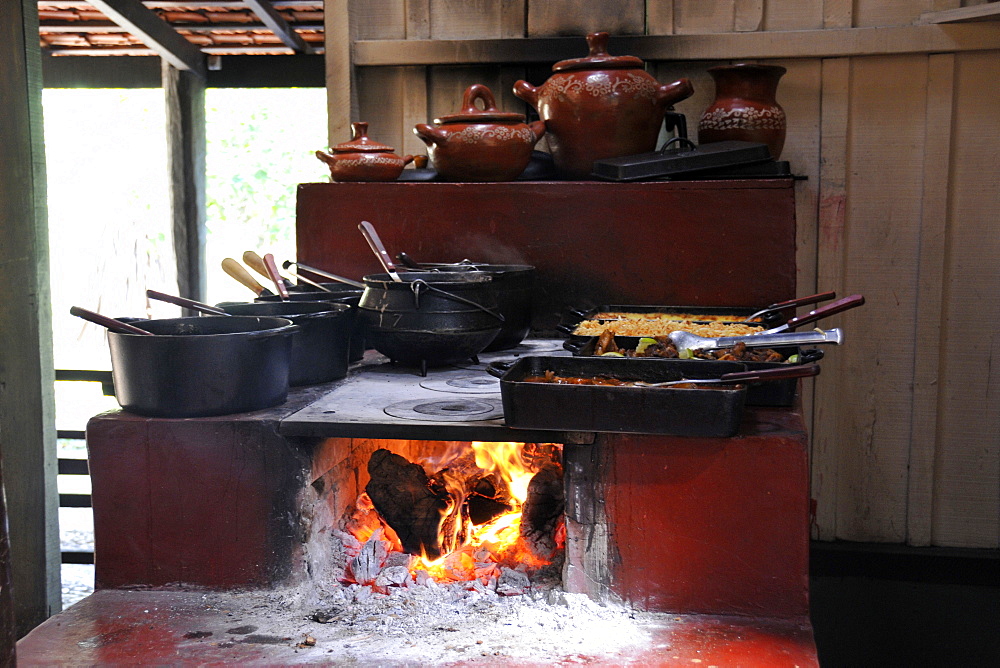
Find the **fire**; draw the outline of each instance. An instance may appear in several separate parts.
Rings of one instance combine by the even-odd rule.
[[[441,457],[417,462],[427,474],[427,486],[440,500],[437,539],[433,554],[427,548],[410,558],[408,568],[415,579],[430,578],[438,582],[479,580],[484,584],[500,576],[501,566],[533,570],[550,563],[556,551],[545,541],[541,541],[543,548],[526,540],[521,528],[522,512],[529,497],[529,487],[534,477],[545,467],[557,469],[561,488],[560,444],[529,444],[513,442],[472,442],[470,447],[454,448]],[[366,492],[359,498],[347,529],[362,545],[374,535],[387,542],[388,552],[406,552],[397,534],[379,512]],[[551,527],[555,546],[560,547],[561,525]],[[405,536],[408,529],[396,526]]]

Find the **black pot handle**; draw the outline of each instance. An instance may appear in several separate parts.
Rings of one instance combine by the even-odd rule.
[[[571,326],[564,324],[558,324],[555,329],[567,335],[572,335],[574,330],[575,330],[575,326]]]
[[[445,297],[472,306],[481,310],[500,321],[501,323],[505,321],[504,316],[473,301],[468,299],[433,286],[427,283],[422,279],[418,279],[411,282],[410,287],[414,297],[415,308],[419,310],[419,298],[422,290],[426,289],[440,294]]]
[[[806,349],[799,352],[799,363],[802,364],[817,362],[823,359],[825,351],[818,349]]]
[[[502,378],[506,373],[513,366],[514,362],[508,361],[495,361],[488,364],[486,368],[487,373],[497,378]]]
[[[686,137],[682,137],[678,136],[666,141],[659,151],[660,154],[665,154],[675,143],[684,146],[689,151],[693,151],[697,149],[697,145],[692,141]]]
[[[563,348],[568,351],[575,355],[579,354],[582,348],[586,345],[586,341],[574,340],[570,340],[563,341]]]

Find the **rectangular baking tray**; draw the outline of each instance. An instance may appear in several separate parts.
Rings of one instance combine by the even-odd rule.
[[[752,406],[785,407],[794,405],[800,380],[793,378],[749,383],[747,390],[746,404]],[[719,362],[710,360],[694,359],[646,358],[624,358],[614,357],[602,359],[623,364],[646,361],[685,364],[720,363],[741,365],[748,370],[762,370],[783,366],[782,362]],[[592,357],[599,337],[576,337],[582,340],[568,341],[563,346],[575,356],[587,358]],[[635,349],[639,342],[639,337],[615,336],[615,343],[621,349]],[[796,354],[805,354],[799,347],[785,347],[775,349],[786,357]],[[823,350],[809,350],[809,361],[817,361],[823,357]]]
[[[504,370],[492,365],[494,374],[499,373],[505,421],[508,427],[525,429],[653,434],[696,437],[728,437],[738,433],[746,398],[746,385],[722,386],[711,389],[683,389],[624,386],[565,385],[524,381],[528,377],[552,371],[557,375],[579,377],[610,376],[623,380],[659,382],[684,378],[716,378],[725,373],[747,370],[744,363],[705,361],[697,366],[682,360],[632,360],[623,365],[620,359],[573,357],[530,356],[521,358]]]

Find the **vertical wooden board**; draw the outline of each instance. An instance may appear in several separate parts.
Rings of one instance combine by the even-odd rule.
[[[406,14],[406,28],[405,33],[407,39],[429,39],[431,35],[430,16],[430,0],[406,0],[405,4]]]
[[[996,187],[996,172],[1000,143],[996,130],[1000,120],[995,94],[1000,67],[995,51],[957,55],[949,220],[942,346],[942,379],[938,419],[938,449],[935,466],[934,515],[933,543],[943,545],[998,548],[1000,539],[1000,377],[990,373],[993,358],[1000,359],[1000,338],[995,333],[1000,311],[1000,239],[995,218],[1000,207],[1000,195]]]
[[[406,39],[407,18],[406,3],[395,0],[366,0],[362,2],[349,2],[350,8],[350,20],[353,39],[365,40],[374,39]],[[325,5],[329,5],[332,0],[325,0]]]
[[[3,458],[12,570],[11,576],[17,637],[23,635],[60,609],[60,575],[54,403],[54,372],[46,199],[46,178],[41,99],[42,87],[37,4],[28,0],[0,2],[0,98],[3,108],[0,118],[0,135],[3,139],[3,160],[0,164],[0,277],[5,285],[17,287],[17,297],[0,300],[0,421],[0,452]]]
[[[351,121],[356,112],[356,96],[353,86],[353,70],[350,47],[352,28],[352,20],[349,8],[349,0],[326,0],[324,11],[324,49],[325,79],[327,95],[327,144],[334,145],[350,138],[349,131]]]
[[[501,0],[500,15],[500,37],[506,38],[525,37],[527,29],[527,0]]]
[[[907,469],[909,454],[909,424],[912,408],[913,354],[920,225],[927,67],[927,56],[921,55],[853,59],[850,105],[847,223],[843,260],[843,290],[865,294],[868,305],[823,323],[841,325],[849,335],[848,343],[833,356],[837,393],[832,421],[823,426],[838,438],[838,538],[857,541],[900,542],[905,541]]]
[[[734,28],[735,6],[735,0],[716,0],[712,2],[705,2],[701,0],[674,0],[674,33],[679,34],[699,34],[732,32]]]
[[[392,147],[398,151],[403,149],[404,140],[401,113],[405,106],[406,82],[406,70],[411,68],[399,67],[360,68],[357,74],[357,82],[359,114],[355,121],[363,121],[369,124],[368,135],[375,140]]]
[[[647,0],[646,5],[646,34],[653,35],[664,35],[673,34],[675,29],[674,20],[674,0]]]
[[[823,0],[765,0],[763,30],[769,31],[823,29]]]
[[[854,0],[823,0],[823,27],[828,29],[839,28],[851,28],[854,24]]]
[[[501,12],[503,0],[430,0],[430,23],[432,39],[460,39],[493,38],[501,37]]]
[[[918,263],[919,281],[918,285],[915,339],[913,405],[911,421],[911,439],[908,475],[907,526],[907,544],[925,546],[932,543],[934,461],[938,438],[937,426],[940,390],[940,364],[941,360],[943,288],[945,279],[945,252],[948,226],[947,215],[951,164],[955,57],[952,53],[929,56],[928,71],[928,92],[924,162],[924,182]]]
[[[850,59],[824,59],[821,64],[821,97],[819,203],[817,214],[817,284],[829,290],[843,291],[843,254],[846,207],[847,139],[850,93]],[[837,537],[838,445],[839,441],[835,420],[836,382],[833,365],[824,360],[824,374],[814,382],[814,403],[811,446],[811,487],[816,506],[814,537],[823,540],[832,540]]]
[[[854,17],[854,27],[906,25],[912,24],[923,13],[932,10],[933,0],[856,0],[853,13]]]
[[[817,233],[819,176],[820,164],[819,160],[821,104],[821,60],[800,60],[770,61],[774,64],[786,67],[787,71],[780,81],[776,98],[785,110],[788,128],[781,159],[789,162],[793,174],[806,178],[796,183],[796,291],[800,296],[830,289],[817,282]],[[806,382],[801,384],[803,413],[809,421],[812,415],[814,382]]]
[[[616,35],[640,35],[645,33],[645,16],[646,12],[644,0],[528,0],[527,23],[527,34],[532,37],[565,35],[569,36],[582,35],[596,31],[604,31]]]
[[[761,30],[763,26],[764,14],[764,0],[735,0],[734,9],[734,30],[737,32],[752,32]]]
[[[427,67],[418,66],[399,68],[401,91],[400,128],[401,134],[401,142],[399,146],[401,154],[418,155],[424,155],[428,152],[426,145],[413,132],[413,127],[419,123],[432,123],[433,116],[428,112],[427,87]]]

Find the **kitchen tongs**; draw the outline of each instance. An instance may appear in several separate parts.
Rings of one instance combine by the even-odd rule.
[[[767,315],[776,314],[789,309],[809,304],[813,304],[832,299],[836,297],[836,292],[831,291],[775,303],[770,305],[748,316],[743,322],[749,324],[758,318],[765,320]]]

